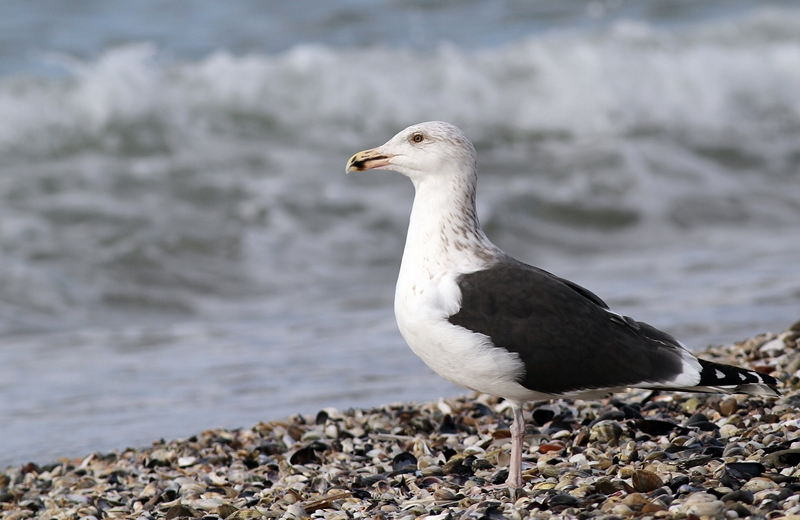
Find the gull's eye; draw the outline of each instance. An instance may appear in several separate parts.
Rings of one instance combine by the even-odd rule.
[[[421,143],[424,139],[424,135],[421,133],[414,133],[411,138],[412,142],[417,143]]]

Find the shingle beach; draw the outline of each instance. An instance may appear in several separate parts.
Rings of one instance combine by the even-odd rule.
[[[769,399],[708,394],[628,392],[603,401],[565,401],[529,403],[525,411],[527,430],[524,458],[524,487],[513,496],[502,484],[507,476],[511,414],[507,403],[485,395],[473,395],[423,404],[394,404],[372,409],[322,410],[314,417],[297,416],[235,430],[209,430],[186,439],[159,441],[145,448],[90,454],[83,458],[10,467],[0,473],[0,504],[3,518],[79,519],[132,518],[144,520],[186,517],[206,519],[313,518],[340,519],[359,518],[514,519],[537,518],[800,518],[800,321],[781,334],[766,334],[729,346],[712,347],[698,354],[707,359],[753,368],[783,380],[782,397]]]

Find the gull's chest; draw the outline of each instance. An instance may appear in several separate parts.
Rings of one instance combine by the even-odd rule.
[[[401,270],[395,297],[395,312],[399,330],[410,347],[429,367],[446,379],[457,385],[478,391],[520,400],[529,399],[531,392],[517,383],[518,377],[524,372],[524,367],[518,355],[494,346],[487,336],[450,323],[448,318],[460,310],[462,294],[458,284],[459,273],[455,272],[446,272],[436,275],[413,269]]]
[[[422,268],[402,268],[399,275],[395,295],[395,310],[411,319],[418,314],[429,315],[433,313],[441,316],[445,319],[452,314],[456,313],[460,307],[461,292],[456,282],[456,274],[437,272]]]
[[[415,276],[411,273],[401,271],[395,294],[395,314],[399,330],[411,349],[429,366],[436,372],[450,381],[468,387],[468,380],[462,380],[465,370],[463,362],[464,357],[471,357],[473,352],[479,350],[483,341],[479,338],[467,333],[465,329],[455,326],[448,321],[449,316],[459,311],[461,293],[453,275],[430,276],[422,275]]]
[[[419,354],[420,349],[436,347],[432,344],[443,341],[439,338],[454,326],[448,322],[448,317],[458,312],[461,302],[461,292],[457,283],[457,273],[430,269],[423,264],[409,264],[404,260],[398,279],[395,296],[395,313],[399,329],[413,350]]]
[[[435,232],[423,227],[415,227],[412,220],[396,286],[395,301],[395,313],[401,332],[414,351],[419,354],[419,349],[438,340],[441,335],[448,336],[454,326],[448,321],[449,317],[457,313],[461,307],[463,296],[458,282],[463,274],[486,268],[486,259],[474,253],[471,247],[454,247],[454,232],[447,226],[434,226]]]

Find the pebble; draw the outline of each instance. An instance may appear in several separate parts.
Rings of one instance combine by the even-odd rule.
[[[616,442],[621,436],[623,432],[622,428],[618,422],[613,420],[602,420],[591,427],[589,441],[598,441],[602,443]]]
[[[526,405],[527,430],[523,464],[524,487],[512,495],[503,485],[508,470],[510,410],[506,402],[483,394],[418,405],[398,404],[369,409],[325,410],[311,417],[297,416],[234,430],[213,429],[185,439],[155,442],[152,446],[11,467],[0,473],[0,517],[8,519],[105,519],[170,520],[191,517],[206,520],[305,519],[497,519],[522,520],[593,517],[659,519],[799,517],[800,411],[800,327],[800,323],[780,335],[764,334],[733,345],[712,347],[700,355],[708,360],[766,369],[784,382],[782,398],[720,396],[712,394],[665,393],[653,396],[643,389],[620,393],[605,401],[560,400],[543,406]]]
[[[754,499],[754,495],[752,491],[749,491],[740,489],[740,490],[730,492],[722,496],[721,499],[723,502],[732,501],[741,502],[747,504],[753,504]]]
[[[643,506],[642,511],[644,513],[654,513],[662,511],[667,511],[668,508],[667,505],[658,500],[654,500],[653,502],[648,503]]]
[[[688,515],[696,515],[700,517],[715,517],[721,514],[724,510],[725,505],[722,501],[718,500],[715,496],[708,493],[698,492],[690,495],[683,504],[677,508],[679,511]]]
[[[775,468],[780,468],[794,466],[800,464],[800,449],[795,448],[791,449],[779,450],[765,456],[761,461],[765,466]]]
[[[778,489],[779,485],[774,482],[770,479],[766,478],[757,477],[751,479],[744,484],[740,489],[744,491],[749,491],[754,493],[766,490]]]
[[[545,454],[551,452],[557,452],[563,450],[566,446],[562,443],[558,443],[555,442],[551,443],[547,443],[539,445],[538,450],[540,453]]]
[[[694,413],[698,408],[700,404],[700,400],[695,397],[692,397],[683,402],[681,406],[681,410],[685,413],[690,414]]]
[[[726,424],[719,428],[719,434],[721,438],[727,438],[732,437],[740,433],[740,429],[735,426],[731,424]]]
[[[656,490],[664,485],[664,483],[660,477],[655,473],[645,470],[634,470],[631,479],[635,490],[639,492],[646,493]]]
[[[727,417],[735,413],[738,409],[738,403],[735,397],[729,397],[720,402],[719,407],[720,414]]]

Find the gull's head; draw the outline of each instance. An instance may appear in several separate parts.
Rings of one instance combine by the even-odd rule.
[[[387,142],[379,147],[357,153],[351,157],[347,164],[346,172],[380,169],[394,170],[407,176],[416,182],[432,176],[460,174],[474,176],[476,168],[476,153],[474,147],[461,130],[448,123],[435,121],[417,124],[404,129]]]

